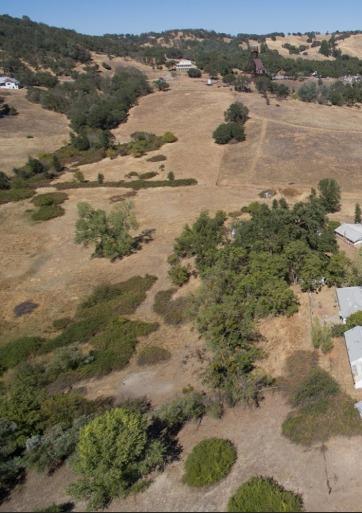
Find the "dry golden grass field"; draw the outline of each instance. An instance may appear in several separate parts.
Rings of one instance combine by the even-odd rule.
[[[75,245],[74,238],[78,202],[87,201],[96,207],[111,209],[111,197],[127,191],[104,188],[69,191],[65,216],[45,223],[30,223],[27,211],[32,205],[28,201],[0,206],[0,339],[31,333],[48,334],[55,319],[72,316],[81,300],[103,282],[117,283],[136,275],[154,274],[158,279],[133,318],[161,322],[160,330],[140,341],[139,349],[149,344],[156,344],[171,350],[172,360],[152,368],[138,368],[135,358],[126,369],[103,378],[80,383],[88,398],[112,396],[117,400],[146,395],[157,406],[169,400],[189,385],[202,390],[203,342],[190,324],[174,329],[164,325],[152,309],[155,293],[170,288],[167,259],[172,250],[173,243],[185,224],[193,222],[202,210],[232,212],[257,199],[260,192],[272,186],[280,196],[287,194],[292,202],[306,197],[310,188],[326,175],[337,178],[344,189],[342,210],[338,219],[351,219],[356,201],[362,201],[362,112],[355,109],[307,105],[291,99],[278,104],[274,98],[269,107],[258,94],[236,95],[227,87],[207,87],[205,79],[191,80],[185,77],[172,80],[170,92],[153,94],[142,99],[130,114],[128,122],[113,132],[119,141],[126,141],[135,130],[143,130],[160,134],[170,129],[178,136],[178,143],[164,146],[160,152],[167,157],[165,174],[172,170],[178,178],[197,178],[198,186],[173,189],[162,188],[139,191],[133,199],[141,229],[155,228],[155,239],[138,253],[115,263],[100,259],[91,259],[91,250]],[[290,408],[278,391],[269,394],[259,410],[238,408],[228,411],[221,421],[206,419],[199,425],[190,424],[181,432],[182,460],[169,466],[144,493],[112,504],[110,511],[224,511],[229,496],[245,479],[256,474],[272,476],[285,486],[303,494],[307,511],[359,511],[361,500],[359,472],[362,453],[362,439],[333,439],[322,452],[320,445],[307,450],[291,444],[281,434],[281,426]],[[55,149],[68,135],[66,118],[29,104],[22,93],[9,97],[19,110],[18,118],[0,122],[0,169],[8,170],[24,162],[29,154]],[[312,350],[310,335],[311,316],[323,310],[325,316],[335,316],[333,296],[324,302],[322,297],[300,294],[301,311],[292,318],[267,320],[261,325],[268,357],[261,363],[275,378],[284,374],[286,359],[298,350]],[[238,448],[239,459],[230,476],[217,486],[205,491],[191,491],[182,484],[183,461],[195,443],[210,435],[230,438]],[[27,511],[68,500],[65,488],[75,477],[66,465],[52,476],[44,477],[31,472],[25,484],[16,489],[9,500],[0,507],[0,511]],[[223,119],[223,112],[238,97],[250,108],[246,143],[222,147],[213,143],[212,132]],[[87,179],[93,179],[101,172],[110,180],[122,179],[130,171],[158,170],[158,165],[147,162],[150,155],[138,159],[123,157],[81,167]],[[322,363],[349,392],[353,386],[343,347],[337,346],[329,358],[323,356]],[[40,305],[31,315],[16,320],[13,307],[28,299]],[[84,511],[85,504],[76,503],[76,511]],[[28,132],[37,138],[26,140]]]

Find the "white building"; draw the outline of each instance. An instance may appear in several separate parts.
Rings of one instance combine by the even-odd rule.
[[[353,377],[356,389],[362,389],[362,326],[358,326],[350,330],[345,333],[345,340]]]
[[[335,230],[336,234],[344,239],[349,243],[357,247],[362,244],[362,224],[343,224]]]
[[[180,72],[187,72],[191,69],[196,69],[196,67],[192,62],[192,61],[185,59],[181,59],[176,65],[176,70]]]
[[[7,89],[18,90],[20,87],[20,83],[16,80],[12,78],[3,76],[0,76],[0,89]]]

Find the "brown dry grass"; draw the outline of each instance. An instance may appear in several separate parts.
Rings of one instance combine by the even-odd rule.
[[[338,48],[341,49],[342,53],[348,55],[352,57],[356,57],[360,59],[362,58],[362,34],[358,34],[350,37],[342,41],[338,41]]]
[[[24,333],[46,333],[55,319],[73,315],[78,304],[95,286],[105,282],[119,282],[137,274],[157,274],[158,280],[134,317],[149,321],[160,320],[152,310],[156,292],[170,288],[167,259],[172,250],[173,242],[185,224],[193,221],[203,209],[237,211],[245,204],[258,199],[258,194],[272,185],[275,190],[294,188],[303,196],[326,173],[336,173],[345,188],[354,181],[355,186],[343,196],[343,209],[338,218],[351,217],[360,191],[356,165],[361,162],[360,145],[348,141],[344,133],[352,132],[358,139],[362,115],[359,111],[312,106],[290,101],[268,108],[260,97],[254,94],[237,96],[250,106],[251,118],[247,125],[248,141],[241,145],[219,147],[212,142],[211,134],[216,125],[222,121],[224,110],[236,96],[227,88],[207,88],[204,82],[180,78],[171,82],[171,91],[165,94],[157,93],[140,100],[139,106],[132,110],[128,122],[114,132],[118,140],[126,140],[136,129],[160,133],[172,129],[180,140],[161,149],[167,157],[166,168],[177,176],[198,178],[199,186],[189,188],[142,190],[133,198],[141,229],[156,228],[155,240],[137,254],[113,264],[106,260],[90,260],[91,251],[74,244],[74,227],[77,216],[76,204],[86,200],[96,207],[108,209],[114,196],[122,194],[123,190],[102,188],[70,191],[65,216],[40,225],[30,224],[25,212],[30,202],[5,205],[0,208],[1,261],[0,278],[0,326],[6,326],[13,336]],[[207,492],[191,492],[181,484],[182,463],[175,463],[162,474],[145,494],[112,505],[113,510],[148,511],[223,511],[230,493],[244,480],[255,474],[271,475],[286,486],[302,493],[310,510],[344,510],[347,504],[352,511],[360,508],[358,472],[362,453],[360,440],[334,440],[328,443],[327,470],[331,477],[334,495],[330,496],[325,480],[326,462],[318,448],[309,451],[293,446],[281,436],[280,429],[289,409],[280,395],[271,396],[257,411],[237,409],[229,412],[221,422],[207,419],[200,426],[188,425],[180,436],[186,456],[194,444],[209,435],[232,439],[239,449],[239,462],[227,481]],[[127,369],[104,378],[83,383],[88,397],[112,395],[118,400],[130,395],[148,395],[155,404],[160,404],[189,384],[202,389],[201,372],[204,364],[203,343],[189,325],[176,329],[162,325],[160,330],[140,342],[139,349],[148,345],[159,345],[171,351],[172,360],[155,368],[140,370],[133,361]],[[261,365],[274,376],[281,375],[287,358],[297,350],[311,350],[308,295],[300,295],[301,311],[291,319],[281,318],[264,321],[260,328],[265,337],[264,347],[269,355]],[[32,474],[26,484],[0,510],[22,511],[44,506],[44,496],[49,502],[66,500],[64,487],[73,477],[65,468],[48,480]],[[83,167],[87,179],[94,179],[100,171],[109,179],[122,179],[127,172],[158,169],[146,159],[134,159],[127,157]],[[16,319],[13,310],[16,305],[30,299],[41,305],[31,316]],[[346,370],[339,374],[338,365],[346,358],[337,347],[330,360],[330,371],[343,382]],[[347,177],[345,164],[338,170],[334,163],[350,150]],[[347,144],[334,145],[336,134],[342,134]],[[77,503],[77,510],[85,507]],[[197,283],[191,282],[190,291]],[[42,493],[37,493],[40,482]]]
[[[13,117],[7,117],[0,120],[0,169],[6,172],[11,172],[14,167],[18,167],[24,165],[30,155],[34,157],[41,153],[54,151],[63,145],[69,138],[69,126],[67,118],[60,114],[45,110],[39,105],[30,102],[25,98],[26,90],[15,91],[7,92],[6,98],[6,102],[15,107],[19,114]],[[5,96],[2,91],[0,96]],[[33,138],[26,137],[31,135]]]

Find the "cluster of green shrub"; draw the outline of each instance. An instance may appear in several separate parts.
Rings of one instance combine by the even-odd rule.
[[[160,136],[156,136],[155,134],[144,132],[136,132],[131,135],[131,142],[126,144],[120,145],[119,151],[121,155],[132,155],[137,158],[141,157],[149,152],[158,150],[165,144],[175,143],[178,139],[172,132],[167,132]]]
[[[285,489],[274,480],[270,478],[255,477],[243,484],[231,498],[228,504],[228,513],[235,513],[243,512],[254,513],[261,513],[266,512],[277,513],[281,512],[288,513],[304,512],[304,507],[303,500],[301,496]]]
[[[196,68],[192,68],[188,70],[188,76],[191,78],[201,78],[202,76],[202,71],[200,69]]]
[[[47,221],[65,215],[65,210],[61,205],[70,197],[65,193],[57,192],[55,193],[51,193],[41,194],[33,197],[32,202],[37,208],[32,214],[31,216],[34,221]]]
[[[225,478],[230,472],[237,459],[237,453],[233,444],[227,440],[212,438],[203,441],[193,448],[185,463],[185,473],[183,479],[184,483],[192,487],[200,488],[213,485]]]
[[[352,84],[345,84],[340,81],[338,81],[330,86],[328,86],[322,83],[320,84],[313,82],[306,83],[301,86],[298,91],[298,95],[301,100],[305,102],[312,102],[325,105],[329,103],[336,106],[351,105],[362,102],[362,82],[356,82]]]
[[[86,181],[82,182],[78,181],[68,182],[61,182],[54,184],[54,187],[59,190],[63,190],[83,188],[94,188],[101,187],[134,189],[135,191],[143,189],[166,187],[180,187],[193,186],[198,184],[197,180],[192,178],[180,179],[173,178],[171,174],[167,180],[149,180],[149,178],[145,179],[138,179],[130,181],[124,180],[114,182],[110,181],[102,181],[101,184],[98,180],[93,182]]]
[[[307,202],[298,202],[291,208],[285,200],[274,201],[271,208],[265,204],[253,203],[243,210],[249,214],[249,219],[236,221],[233,227],[233,238],[229,237],[225,226],[226,214],[220,212],[213,218],[204,212],[192,227],[186,226],[174,247],[175,257],[182,266],[182,259],[194,260],[193,272],[200,275],[202,283],[196,298],[194,313],[196,326],[215,354],[207,372],[207,381],[211,387],[217,389],[231,405],[239,401],[259,402],[260,391],[270,381],[256,369],[256,362],[263,354],[255,323],[260,319],[272,315],[292,315],[298,311],[298,301],[290,286],[297,283],[303,291],[318,291],[324,286],[341,286],[353,283],[354,276],[350,269],[350,262],[338,249],[334,229],[336,225],[328,220],[327,212],[338,210],[340,199],[339,186],[332,180],[321,181],[319,196],[314,190]]]
[[[248,119],[249,110],[242,102],[234,102],[225,113],[225,123],[220,125],[214,132],[213,135],[214,139],[217,144],[227,144],[232,141],[236,141],[240,142],[245,140],[246,138],[244,125]]]
[[[0,119],[6,116],[14,116],[18,114],[17,110],[13,107],[8,105],[3,97],[0,97]]]
[[[256,87],[259,92],[264,95],[269,92],[275,95],[280,99],[287,98],[290,94],[290,90],[288,86],[284,84],[281,84],[271,80],[268,76],[265,75],[257,78],[256,83]]]
[[[156,365],[168,361],[171,357],[171,353],[167,350],[161,347],[155,346],[148,346],[142,350],[139,354],[137,359],[138,365],[143,366]]]
[[[288,50],[290,55],[298,55],[301,53],[305,52],[309,47],[310,46],[304,45],[296,46],[289,43],[286,43],[282,45],[283,47],[284,48]]]
[[[283,434],[293,442],[307,446],[320,442],[325,442],[335,436],[352,436],[361,435],[362,431],[360,416],[354,405],[355,401],[344,393],[337,382],[327,372],[323,370],[314,361],[310,365],[308,354],[301,352],[297,352],[287,366],[289,374],[286,379],[286,391],[293,409],[283,424]],[[304,372],[295,372],[295,365],[301,365],[302,360],[309,363]]]
[[[161,291],[156,294],[153,308],[154,312],[161,316],[166,324],[176,326],[183,324],[189,320],[190,316],[191,301],[189,297],[182,297],[175,299],[172,298],[178,289],[169,289],[171,290]]]

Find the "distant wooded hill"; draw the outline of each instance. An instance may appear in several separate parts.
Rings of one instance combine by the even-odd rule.
[[[359,31],[337,33],[324,37],[326,44],[317,32],[302,34],[286,35],[282,33],[275,33],[262,35],[252,34],[240,34],[236,36],[199,29],[172,30],[160,33],[147,33],[139,35],[124,34],[126,35],[108,34],[101,36],[93,36],[83,35],[71,30],[56,28],[31,21],[28,17],[18,18],[2,15],[0,19],[0,73],[16,76],[24,85],[54,87],[59,76],[72,75],[77,66],[92,67],[92,51],[117,56],[128,56],[148,64],[163,65],[169,60],[184,57],[194,60],[198,67],[209,73],[221,73],[224,77],[236,68],[243,70],[247,69],[251,45],[259,45],[263,62],[270,73],[274,73],[281,69],[292,75],[307,75],[316,71],[322,76],[340,77],[341,75],[362,73],[362,61],[355,57],[343,53],[343,43],[349,38],[361,38],[361,58],[362,56],[362,38]],[[316,48],[322,44],[326,60],[316,59]],[[299,45],[294,43],[299,37]],[[359,55],[357,51],[351,55]]]

